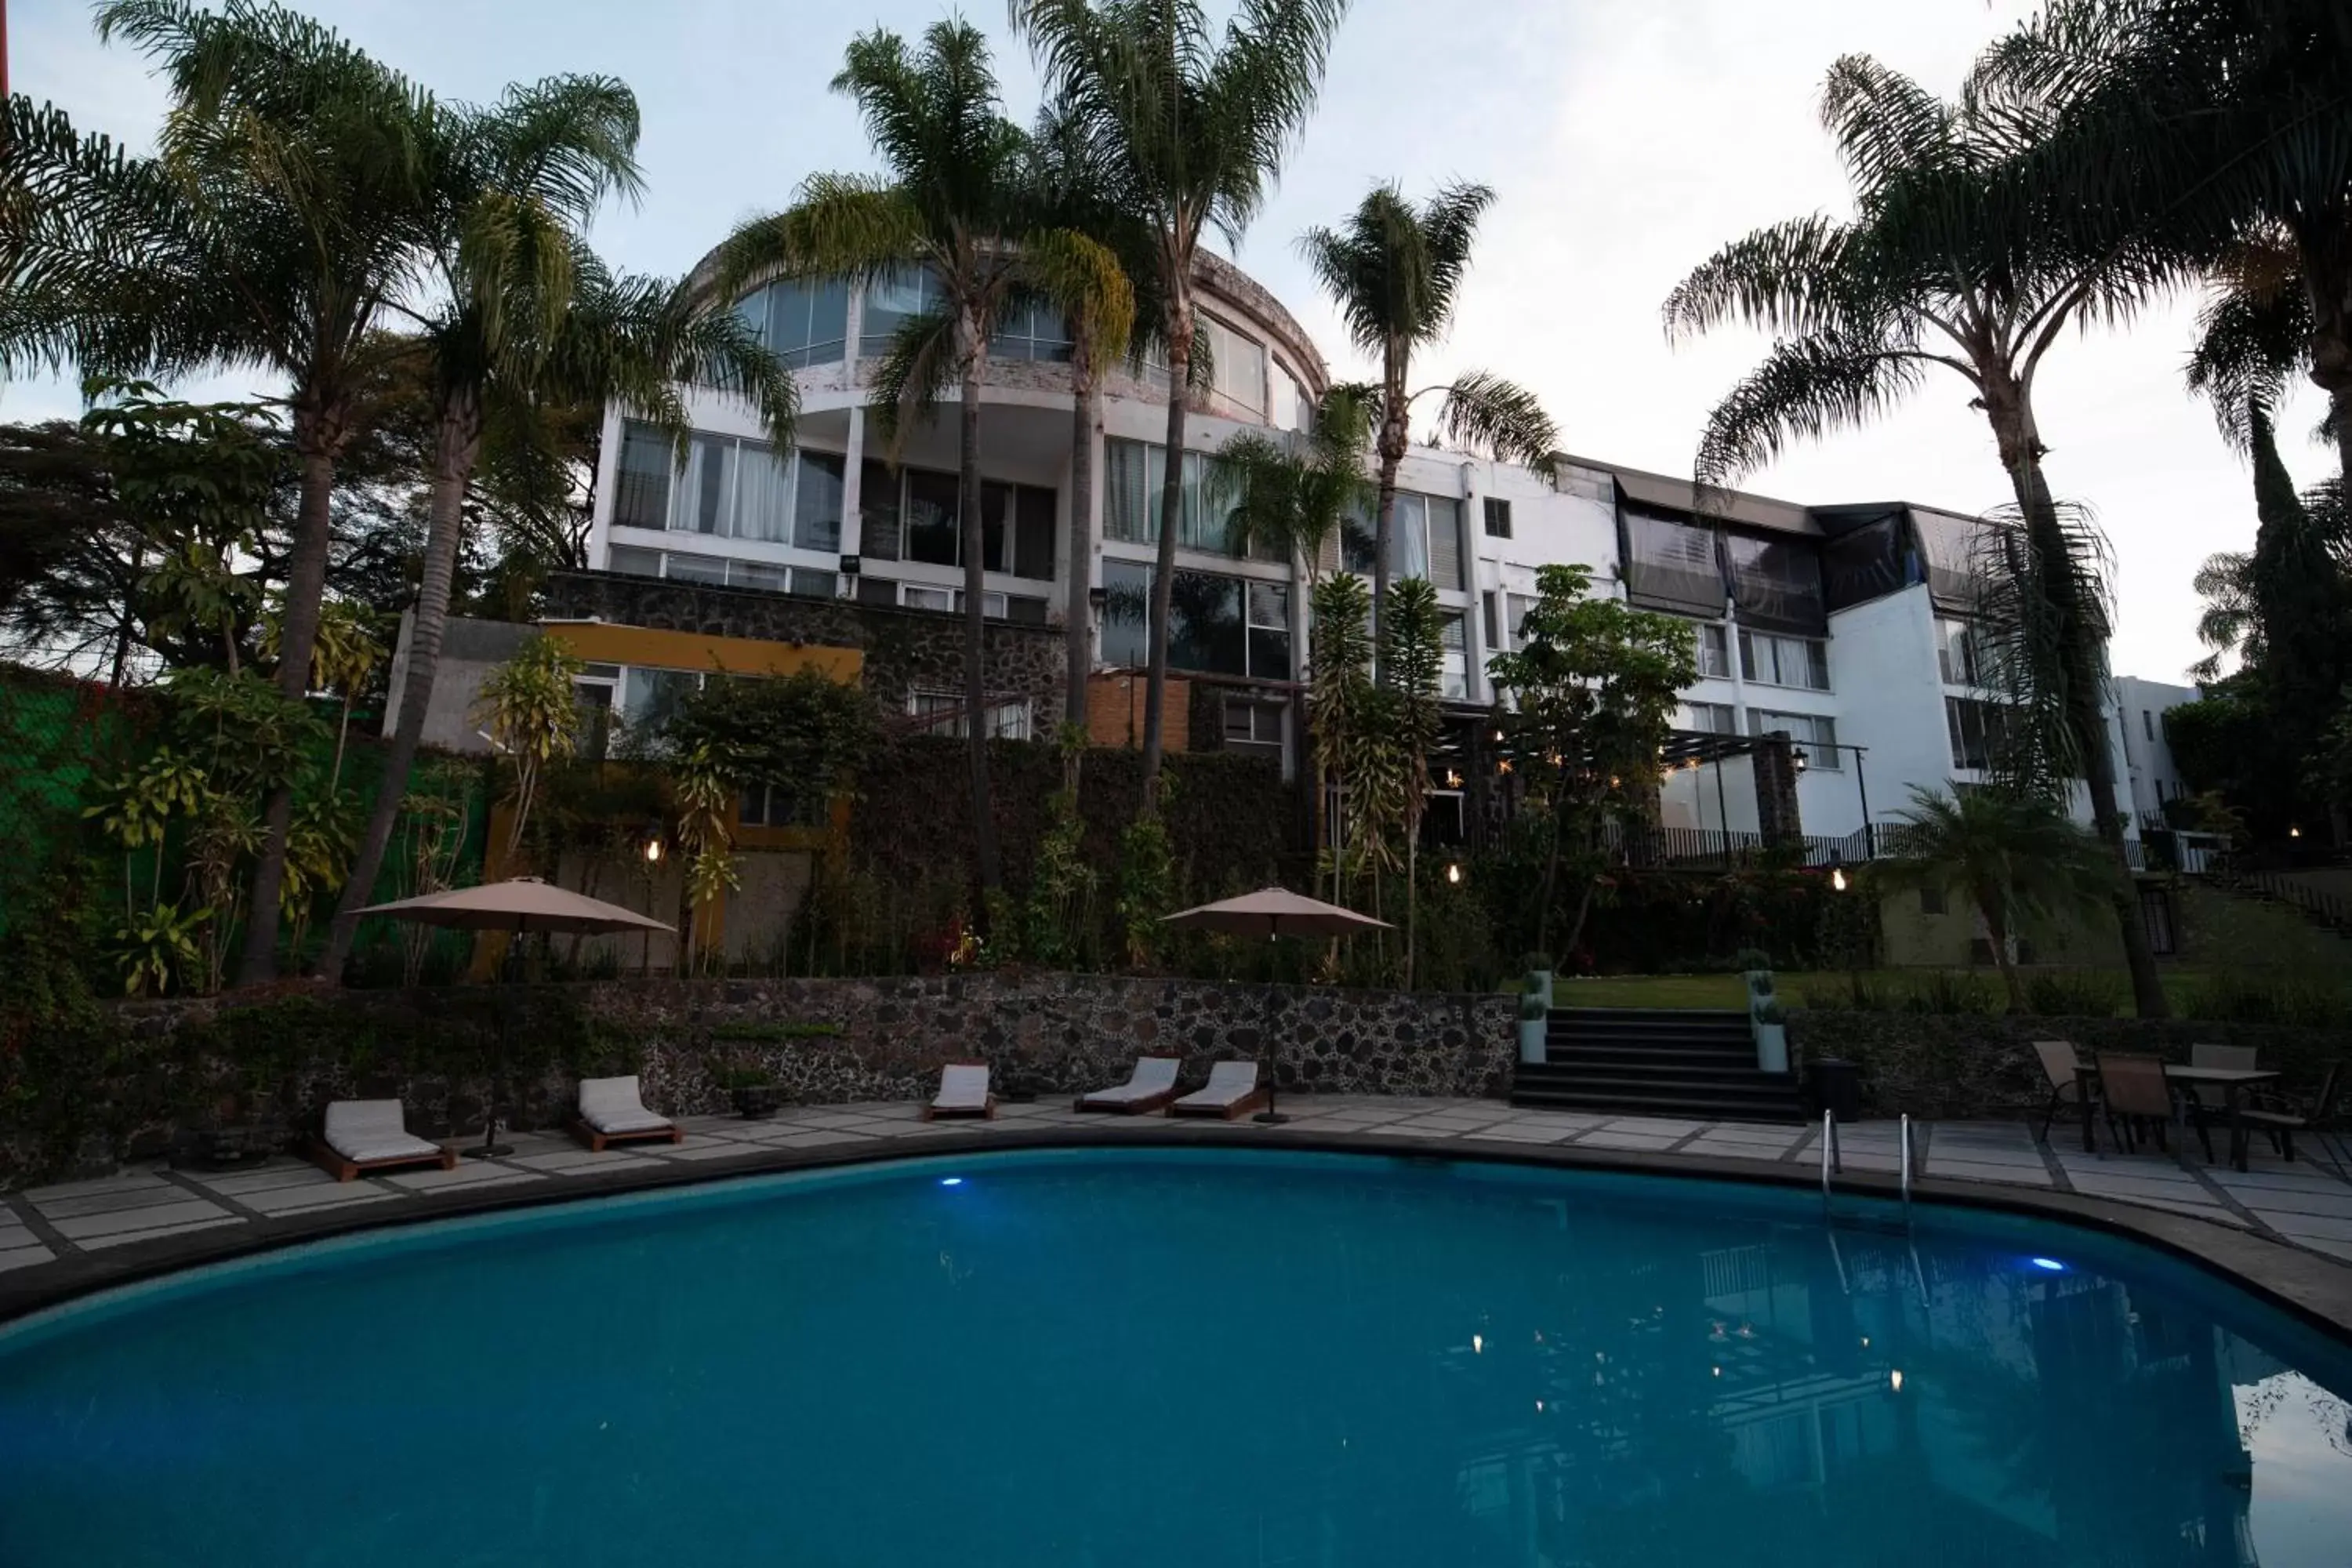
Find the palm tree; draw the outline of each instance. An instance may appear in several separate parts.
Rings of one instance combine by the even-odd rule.
[[[101,135],[79,136],[62,112],[12,100],[0,155],[0,368],[37,363],[173,380],[234,367],[261,367],[285,379],[300,479],[277,680],[289,698],[304,696],[323,595],[336,461],[357,433],[355,416],[386,306],[413,282],[424,183],[418,152],[436,112],[429,98],[320,24],[272,5],[234,0],[215,13],[184,0],[111,0],[98,11],[101,37],[128,40],[157,61],[173,94],[156,160],[128,157]],[[279,897],[293,805],[289,787],[272,791],[237,981],[247,984],[274,975]]]
[[[635,191],[637,105],[625,86],[604,78],[559,78],[509,89],[496,107],[448,113],[432,159],[438,198],[429,242],[436,309],[411,341],[433,392],[435,442],[427,537],[399,717],[373,806],[330,930],[318,971],[338,980],[400,810],[433,690],[467,498],[491,420],[551,405],[623,399],[683,442],[688,421],[676,386],[690,382],[744,395],[779,447],[789,444],[796,405],[796,383],[732,310],[710,310],[698,290],[610,274],[578,236],[609,191]]]
[[[2054,116],[2064,132],[2038,148],[2032,178],[2048,193],[2047,216],[2089,247],[2153,247],[2183,278],[2233,262],[2250,243],[2284,258],[2293,287],[2297,364],[2328,396],[2344,481],[2352,485],[2352,101],[2342,87],[2352,75],[2352,16],[2338,0],[2055,0],[1985,55],[1970,88],[1998,112]]]
[[[1327,548],[1350,517],[1361,514],[1371,499],[1374,486],[1364,476],[1362,456],[1371,431],[1376,392],[1366,386],[1344,383],[1325,393],[1304,432],[1270,434],[1246,429],[1228,438],[1215,457],[1220,484],[1233,498],[1230,541],[1236,551],[1254,551],[1301,563],[1310,592],[1318,581]]]
[[[1101,132],[1066,105],[1050,105],[1041,111],[1030,142],[1032,163],[1026,176],[1042,222],[1063,233],[1088,237],[1097,243],[1084,247],[1049,242],[1028,251],[1041,294],[1066,315],[1071,333],[1072,478],[1065,567],[1066,723],[1084,726],[1092,659],[1088,613],[1095,489],[1094,438],[1101,421],[1101,378],[1128,356],[1137,340],[1137,304],[1132,276],[1148,258],[1148,236],[1119,192],[1118,162]]]
[[[1958,893],[1973,903],[1985,926],[2013,1012],[2024,1012],[2028,1005],[2010,943],[2023,921],[2098,904],[2112,876],[2099,845],[2048,799],[1985,787],[1956,794],[1914,785],[1910,808],[1897,813],[1890,837],[1901,854],[1874,865],[1873,875],[1882,886],[1899,889],[1930,887]]]
[[[830,174],[811,177],[793,207],[741,225],[719,250],[714,288],[729,300],[765,276],[832,277],[871,282],[910,266],[925,268],[938,286],[940,304],[902,325],[876,383],[875,413],[894,452],[903,432],[950,384],[960,387],[961,515],[965,605],[966,717],[978,880],[983,892],[1000,885],[1001,874],[989,785],[982,493],[979,465],[980,391],[991,341],[1007,306],[1041,292],[1045,274],[1091,270],[1098,279],[1117,270],[1115,258],[1085,237],[1045,227],[1028,179],[1029,138],[1003,114],[986,39],[966,21],[950,18],[927,28],[919,51],[879,28],[855,39],[833,87],[857,101],[870,138],[891,172],[882,178]]]
[[[1478,219],[1494,199],[1492,188],[1477,184],[1448,184],[1416,209],[1392,183],[1374,186],[1339,231],[1318,226],[1301,237],[1300,249],[1346,321],[1351,342],[1381,365],[1375,415],[1378,490],[1372,575],[1372,614],[1377,626],[1387,595],[1398,469],[1410,444],[1410,417],[1412,402],[1433,393],[1440,396],[1437,428],[1443,436],[1549,474],[1558,445],[1558,432],[1532,393],[1485,372],[1468,372],[1446,384],[1412,390],[1409,382],[1412,353],[1441,339],[1450,325]]]
[[[1142,769],[1145,809],[1156,808],[1162,752],[1168,629],[1182,500],[1181,461],[1193,362],[1195,259],[1204,231],[1212,226],[1234,242],[1255,214],[1313,106],[1346,0],[1241,0],[1220,39],[1196,0],[1012,0],[1013,22],[1031,41],[1050,94],[1100,133],[1114,152],[1119,188],[1151,231],[1148,288],[1160,303],[1169,383],[1165,470],[1149,626],[1150,642]]]
[[[2087,779],[2095,826],[2115,861],[2114,910],[2141,1016],[2163,1016],[2168,1006],[2126,871],[2124,827],[2104,716],[2105,626],[2095,539],[2063,512],[2047,485],[2032,392],[2043,357],[2068,328],[2091,316],[2126,313],[2166,270],[2145,245],[2084,249],[2020,190],[2021,173],[2050,125],[2024,110],[1999,114],[1950,107],[1867,57],[1844,57],[1830,71],[1822,118],[1839,143],[1857,202],[1849,223],[1817,215],[1762,229],[1726,247],[1678,284],[1663,307],[1670,339],[1738,321],[1774,334],[1772,350],[1711,412],[1694,466],[1702,486],[1716,487],[1773,458],[1790,438],[1862,424],[1893,407],[1936,367],[1958,374],[1987,417],[2019,509],[2007,587],[2028,591],[1997,632],[2010,642],[2006,665],[2033,685],[2018,714],[2019,756],[2036,787],[2057,788],[2070,775]]]

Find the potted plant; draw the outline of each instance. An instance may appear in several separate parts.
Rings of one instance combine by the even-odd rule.
[[[1549,954],[1538,952],[1529,952],[1522,956],[1522,967],[1526,973],[1525,994],[1539,994],[1547,1010],[1553,1005],[1553,981],[1556,971],[1553,958]]]
[[[1547,1058],[1548,1008],[1546,997],[1531,984],[1520,994],[1518,1015],[1518,1058],[1524,1064],[1542,1064]]]
[[[782,1091],[766,1068],[754,1061],[730,1061],[714,1069],[712,1076],[717,1085],[728,1091],[736,1112],[745,1120],[764,1119],[773,1115],[782,1103]]]
[[[1786,1013],[1781,1005],[1768,990],[1763,999],[1751,1008],[1751,1027],[1755,1043],[1758,1068],[1764,1072],[1785,1073],[1789,1070],[1789,1058],[1786,1037]]]

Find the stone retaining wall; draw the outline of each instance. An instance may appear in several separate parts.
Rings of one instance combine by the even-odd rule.
[[[2084,1054],[2102,1050],[2153,1052],[2185,1062],[2194,1043],[2254,1047],[2263,1066],[2283,1071],[2282,1088],[2291,1095],[2308,1095],[2329,1062],[2352,1054],[2352,1037],[2336,1029],[2184,1020],[2021,1017],[1979,1015],[1921,1015],[1884,1012],[1802,1010],[1790,1014],[1791,1047],[1806,1061],[1839,1057],[1861,1065],[1864,1115],[1946,1117],[2039,1113],[2048,1101],[2049,1083],[2032,1047],[2036,1039],[2069,1041]]]
[[[1288,1091],[1475,1096],[1506,1092],[1515,1050],[1514,1000],[1507,996],[1255,986],[1153,978],[1010,972],[954,976],[827,980],[620,981],[529,987],[461,987],[404,992],[293,992],[254,1005],[213,998],[124,1004],[112,1010],[118,1037],[92,1044],[89,1076],[21,1121],[0,1126],[0,1186],[100,1171],[118,1159],[160,1154],[201,1128],[254,1122],[291,1133],[313,1127],[325,1102],[335,1098],[401,1098],[417,1132],[441,1138],[478,1128],[487,1067],[502,1028],[517,1125],[551,1127],[570,1112],[578,1077],[637,1071],[650,1104],[678,1115],[727,1111],[726,1068],[758,1067],[797,1102],[919,1098],[930,1093],[946,1061],[988,1061],[999,1093],[1060,1097],[1122,1079],[1138,1054],[1181,1055],[1187,1085],[1204,1080],[1210,1061],[1257,1055],[1269,1016],[1280,1044],[1279,1086]]]

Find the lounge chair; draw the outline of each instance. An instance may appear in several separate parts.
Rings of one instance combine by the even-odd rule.
[[[458,1159],[453,1149],[415,1137],[405,1131],[404,1106],[398,1100],[334,1101],[326,1108],[322,1135],[309,1145],[309,1157],[340,1181],[352,1181],[360,1173],[429,1164],[452,1170]]]
[[[683,1131],[669,1120],[644,1107],[637,1076],[583,1079],[580,1085],[578,1112],[569,1124],[572,1133],[593,1152],[603,1152],[613,1144],[655,1141],[679,1142]]]
[[[990,1068],[982,1063],[949,1064],[942,1068],[940,1087],[935,1098],[923,1109],[922,1119],[928,1121],[940,1117],[961,1116],[993,1118],[996,1112],[996,1099],[989,1089]]]
[[[1139,1058],[1128,1081],[1077,1097],[1074,1110],[1138,1114],[1161,1110],[1178,1097],[1179,1058],[1143,1057]]]
[[[1202,1089],[1172,1100],[1166,1109],[1171,1116],[1216,1117],[1230,1121],[1266,1104],[1267,1095],[1259,1081],[1259,1065],[1255,1060],[1218,1062],[1213,1065],[1209,1080]]]
[[[2080,1061],[2074,1047],[2068,1042],[2054,1040],[2036,1040],[2032,1046],[2052,1089],[2040,1136],[2044,1142],[2058,1109],[2070,1105],[2078,1108],[2086,1121],[2091,1113],[2087,1082],[2080,1074]]]
[[[2170,1088],[2160,1058],[2147,1054],[2099,1052],[2095,1057],[2110,1134],[2119,1150],[2137,1149],[2141,1129],[2153,1129],[2158,1150],[2167,1150],[2165,1129],[2174,1111]]]

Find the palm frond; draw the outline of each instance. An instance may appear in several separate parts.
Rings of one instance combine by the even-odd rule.
[[[1791,438],[1816,439],[1833,430],[1860,426],[1887,411],[1916,386],[1924,372],[1924,361],[1904,342],[1818,334],[1776,343],[1761,366],[1746,377],[1711,411],[1695,459],[1695,474],[1702,487],[1719,487],[1770,462]]]
[[[2111,563],[2105,541],[2086,507],[2061,500],[2041,520],[2030,519],[2013,505],[1990,512],[1977,536],[1971,572],[1979,588],[1975,617],[1984,685],[1999,693],[2002,731],[1992,756],[1995,779],[2015,794],[2056,799],[2082,774],[2089,747],[2106,745],[2103,698],[2106,677],[2105,650],[2112,618],[2107,592]]]
[[[1444,388],[1437,421],[1439,434],[1446,440],[1503,461],[1517,463],[1550,477],[1559,448],[1559,433],[1533,392],[1486,372],[1469,372]]]
[[[961,362],[954,313],[941,308],[916,315],[902,322],[893,336],[891,346],[874,374],[868,395],[868,414],[891,464],[898,464],[907,437],[916,426],[932,418],[949,389],[955,385]]]
[[[805,181],[791,208],[739,225],[715,252],[709,291],[716,300],[731,305],[753,284],[768,277],[840,278],[857,283],[872,282],[923,255],[929,236],[920,214],[896,184],[877,176],[817,174]]]
[[[1135,289],[1129,276],[1112,249],[1087,234],[1070,228],[1054,228],[1029,235],[1021,245],[1017,271],[1023,286],[1067,317],[1100,368],[1125,358],[1137,317]]]
[[[1822,126],[1835,137],[1853,188],[1865,201],[1892,182],[1942,164],[1962,153],[1956,132],[1957,117],[1949,107],[1911,79],[1865,55],[1847,55],[1833,63],[1823,85],[1821,115]]]
[[[2275,407],[2284,398],[2289,378],[2308,361],[2313,322],[2307,294],[2299,287],[2273,290],[2228,285],[2210,298],[2199,319],[2199,335],[2187,367],[2187,385],[2209,400],[2224,439],[2241,454],[2251,453],[2253,439],[2252,413],[2256,407]]]
[[[1771,226],[1726,246],[1689,273],[1669,294],[1661,310],[1670,342],[1734,322],[1783,336],[1852,331],[1861,291],[1851,263],[1855,237],[1849,226],[1820,214]]]

